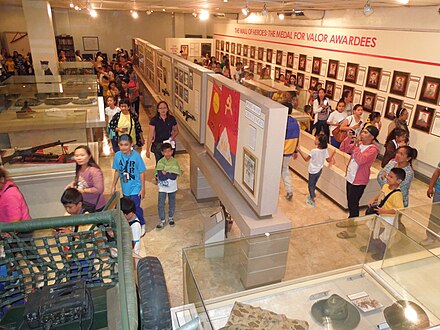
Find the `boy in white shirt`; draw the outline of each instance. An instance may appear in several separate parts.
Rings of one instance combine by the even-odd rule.
[[[141,232],[142,232],[141,228],[141,224],[135,213],[136,209],[136,205],[132,199],[128,197],[122,197],[120,201],[121,205],[121,209],[124,215],[130,226],[132,234],[132,245],[134,256],[139,255],[140,251],[140,244]]]

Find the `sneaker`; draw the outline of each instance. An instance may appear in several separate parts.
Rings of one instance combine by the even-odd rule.
[[[427,237],[427,238],[421,241],[420,244],[420,245],[425,246],[431,245],[436,243],[437,241],[437,239],[432,237]]]
[[[306,204],[312,207],[315,207],[315,202],[311,199],[309,195],[307,195],[306,202]]]
[[[173,218],[169,218],[168,222],[171,227],[174,227],[175,225],[174,219]]]
[[[164,227],[166,223],[164,222],[166,221],[162,221],[158,224],[157,224],[156,228],[159,229],[165,228]]]
[[[292,201],[293,193],[290,192],[286,194],[285,198],[290,201],[291,199]]]
[[[145,234],[146,233],[145,224],[143,225],[141,225],[141,236],[142,238]]]

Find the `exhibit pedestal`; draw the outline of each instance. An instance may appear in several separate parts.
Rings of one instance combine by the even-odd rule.
[[[214,192],[203,174],[192,159],[190,156],[190,185],[191,191],[198,202],[208,199],[216,198],[217,196],[215,192]]]

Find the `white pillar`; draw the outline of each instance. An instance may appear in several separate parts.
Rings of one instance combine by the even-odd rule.
[[[53,75],[58,75],[58,60],[51,8],[48,1],[30,0],[22,0],[23,11],[25,16],[31,51],[36,78],[39,76],[44,76],[44,72],[41,67],[41,61],[48,61],[50,70],[52,71]]]

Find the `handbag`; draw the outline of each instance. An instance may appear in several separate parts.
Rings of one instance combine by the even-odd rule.
[[[346,131],[342,131],[340,130],[340,126],[339,126],[332,131],[334,137],[337,142],[342,142],[348,135]]]
[[[366,212],[365,210],[365,215],[369,215],[374,214],[378,215],[376,208],[380,208],[385,204],[387,200],[392,194],[396,192],[401,191],[400,189],[394,189],[384,197],[384,199],[379,203],[373,203],[367,207]]]

